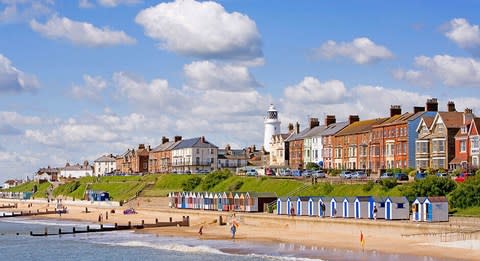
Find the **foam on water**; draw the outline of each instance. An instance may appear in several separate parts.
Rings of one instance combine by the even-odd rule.
[[[2,222],[9,223],[30,224],[34,225],[55,226],[78,227],[85,226],[89,225],[92,228],[97,228],[101,227],[97,224],[95,224],[84,222],[74,222],[76,223],[52,219],[53,220],[39,219],[28,219],[16,218],[12,218],[10,219],[6,219],[2,220]]]

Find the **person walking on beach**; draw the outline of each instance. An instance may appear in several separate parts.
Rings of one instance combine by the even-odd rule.
[[[234,241],[236,232],[237,229],[235,224],[233,222],[232,225],[230,229],[232,234],[232,238]]]
[[[290,210],[290,215],[293,217],[295,214],[295,210],[293,206],[292,206]]]
[[[373,213],[373,217],[375,221],[377,218],[377,213],[378,211],[376,206],[374,206]]]
[[[325,212],[326,208],[324,203],[322,201],[321,203],[322,217],[325,217]]]

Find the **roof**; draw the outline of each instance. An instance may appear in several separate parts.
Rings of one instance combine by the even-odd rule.
[[[308,128],[307,128],[303,130],[299,133],[293,133],[293,135],[292,135],[285,140],[285,141],[289,141],[300,140],[304,138],[303,136],[311,130]]]
[[[383,197],[376,196],[372,197],[375,203],[376,202],[385,202],[386,198],[387,197]]]
[[[322,136],[329,136],[334,135],[343,129],[348,126],[348,122],[338,122],[340,123],[335,123],[328,125],[324,131],[322,132]]]
[[[408,199],[405,197],[388,197],[391,201],[393,203],[403,203],[408,202]]]
[[[447,198],[444,196],[439,196],[435,197],[427,197],[430,202],[448,202]]]
[[[322,126],[318,126],[311,129],[305,134],[303,138],[308,138],[312,137],[321,136],[322,132],[328,127],[325,125],[320,125]]]
[[[382,123],[391,118],[378,118],[376,119],[365,120],[361,121],[355,122],[351,124],[336,134],[336,136],[342,136],[355,134],[367,132],[371,130],[373,125],[377,125]]]
[[[477,128],[477,134],[479,130],[480,132],[480,118],[478,117],[477,117],[473,119],[475,127]],[[470,131],[469,134],[471,131],[470,129]]]
[[[81,171],[92,170],[92,166],[88,165],[84,166],[86,165],[75,164],[77,165],[66,166],[63,168],[62,169],[62,170],[71,171]]]
[[[155,147],[152,151],[152,152],[156,152],[165,151],[171,149],[171,147],[179,143],[181,141],[174,142],[176,141],[168,141],[170,142],[166,142]]]
[[[116,161],[114,156],[110,154],[111,155],[104,155],[95,160],[94,162],[114,162]]]
[[[463,112],[441,112],[437,113],[439,114],[443,121],[447,129],[448,128],[461,128],[463,124]]]
[[[370,201],[372,197],[370,196],[359,196],[355,197],[357,199],[361,202],[366,202]]]
[[[427,126],[427,128],[430,128],[434,120],[434,117],[426,116],[427,117],[422,117],[424,121]]]
[[[394,125],[407,123],[408,120],[412,117],[416,115],[410,112],[406,112],[406,113],[400,115],[396,115],[390,118],[384,122],[378,125],[373,126],[375,127],[381,127]]]
[[[203,138],[204,142],[202,142],[202,137],[195,137],[197,138],[193,138],[179,141],[179,143],[175,145],[175,146],[170,149],[174,150],[188,148],[217,148],[217,146],[216,146],[204,139]]]

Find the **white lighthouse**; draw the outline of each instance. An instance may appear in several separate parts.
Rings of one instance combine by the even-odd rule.
[[[270,106],[264,121],[265,127],[264,143],[264,147],[265,151],[270,152],[270,143],[273,135],[280,134],[280,123],[281,123],[278,119],[278,112],[275,108],[273,104],[270,104]]]

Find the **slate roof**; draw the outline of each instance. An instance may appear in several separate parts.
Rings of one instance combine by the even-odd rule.
[[[176,141],[170,141],[165,143],[164,143],[157,146],[152,150],[152,152],[156,152],[165,151],[170,149],[177,144],[181,142],[180,141],[174,142]]]
[[[339,123],[335,123],[328,125],[326,129],[322,132],[322,136],[329,136],[334,135],[343,129],[348,126],[348,122],[337,122]]]
[[[100,157],[93,162],[114,162],[116,161],[114,156],[110,155],[104,155]]]
[[[435,117],[431,117],[427,116],[428,117],[423,117],[423,119],[425,123],[427,126],[427,128],[430,128],[433,122],[434,118]]]
[[[305,134],[303,138],[308,138],[321,136],[322,132],[328,127],[325,125],[322,125],[315,127],[311,129]]]
[[[88,165],[87,166],[78,164],[75,165],[67,166],[66,166],[62,168],[62,170],[69,171],[79,171],[92,170],[92,166]]]
[[[411,112],[407,112],[405,113],[400,115],[396,115],[394,116],[382,123],[374,126],[372,127],[380,127],[389,126],[406,123],[409,119],[416,115],[417,114],[409,113]]]
[[[294,133],[289,137],[284,141],[291,141],[300,140],[304,138],[303,136],[311,130],[308,128],[307,128],[303,130],[299,133]]]
[[[390,198],[391,202],[394,203],[403,203],[408,202],[408,199],[405,197],[387,197]]]
[[[354,198],[358,199],[360,202],[369,202],[371,198],[371,196],[358,196]]]
[[[218,147],[214,145],[206,140],[204,141],[206,142],[201,142],[202,137],[196,137],[198,138],[194,138],[183,140],[182,140],[176,145],[172,148],[170,149],[174,150],[188,148],[216,148]]]
[[[443,121],[447,129],[448,128],[461,128],[463,124],[463,112],[441,112],[437,113],[439,114]]]
[[[372,126],[380,124],[391,118],[376,118],[378,119],[373,119],[360,121],[352,123],[341,131],[336,134],[336,136],[342,136],[355,134],[364,133],[370,131],[372,128]]]

